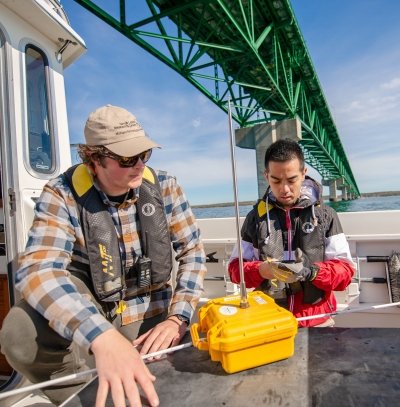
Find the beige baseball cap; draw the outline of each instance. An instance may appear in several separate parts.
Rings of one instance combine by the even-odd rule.
[[[128,157],[137,155],[147,150],[160,146],[150,139],[146,134],[134,115],[125,109],[120,107],[110,105],[106,105],[97,109],[88,116],[84,130],[86,144],[91,146],[102,145],[114,153],[121,156]]]

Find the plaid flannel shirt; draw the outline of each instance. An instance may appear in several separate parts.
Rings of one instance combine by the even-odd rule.
[[[51,327],[64,338],[74,341],[88,350],[92,342],[98,335],[111,328],[112,324],[100,313],[89,299],[79,293],[70,278],[68,267],[72,261],[84,264],[89,264],[80,218],[76,203],[62,174],[46,184],[35,207],[35,217],[29,233],[26,248],[19,258],[19,268],[15,277],[16,287],[28,303],[48,320]],[[125,301],[126,307],[120,315],[122,326],[136,321],[159,314],[169,308],[169,315],[180,314],[190,319],[203,290],[203,281],[206,270],[205,265],[205,255],[196,221],[184,193],[174,177],[165,172],[156,170],[160,185],[173,248],[179,265],[176,275],[175,289],[172,288],[173,281],[169,281],[163,289],[151,293],[151,295],[138,296]],[[136,198],[127,200],[121,204],[110,202],[104,193],[103,201],[108,205],[119,239],[123,265],[129,266],[133,264],[135,256],[141,255],[135,202]],[[118,303],[110,313],[115,314]]]

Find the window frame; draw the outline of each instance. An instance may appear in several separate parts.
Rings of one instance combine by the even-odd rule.
[[[52,97],[49,59],[43,49],[37,45],[31,42],[26,42],[23,47],[23,53],[24,59],[23,64],[25,104],[25,118],[26,122],[25,129],[25,151],[24,155],[25,159],[25,165],[29,173],[37,178],[46,179],[52,178],[58,169],[58,161],[56,153],[56,138],[52,105],[53,107]],[[41,167],[40,161],[44,162],[40,157],[46,158],[42,149],[37,155],[39,162],[37,166],[33,165],[32,148],[32,139],[33,131],[31,127],[31,101],[29,87],[30,79],[27,59],[29,50],[36,52],[40,57],[43,64],[43,89],[39,90],[43,93],[45,103],[40,102],[41,111],[45,110],[45,114],[42,114],[38,121],[47,121],[46,127],[44,124],[42,133],[48,134],[49,147],[44,153],[49,153],[49,164],[47,170],[45,164]],[[43,148],[43,141],[37,148]],[[40,137],[38,133],[37,137]]]

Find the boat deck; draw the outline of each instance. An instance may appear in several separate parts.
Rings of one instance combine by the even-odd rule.
[[[157,378],[155,385],[163,406],[221,406],[242,407],[246,405],[259,405],[295,407],[319,407],[358,406],[369,407],[397,405],[400,394],[400,329],[334,328],[300,329],[295,338],[295,355],[284,360],[233,374],[226,374],[219,363],[211,361],[208,352],[198,350],[192,347],[180,351],[161,360],[150,364],[150,370]],[[95,380],[74,397],[61,406],[66,407],[80,407],[94,405],[97,385]],[[109,397],[107,406],[111,407],[112,403]]]

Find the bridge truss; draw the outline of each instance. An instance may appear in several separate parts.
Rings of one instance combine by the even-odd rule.
[[[359,191],[333,119],[289,0],[147,0],[142,2],[129,0],[74,0],[85,8],[180,74],[221,109],[227,112],[227,100],[232,100],[233,118],[241,128],[272,121],[298,117],[302,127],[302,145],[307,162],[319,172],[325,181],[340,180],[352,197],[359,197]]]

